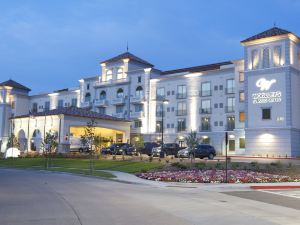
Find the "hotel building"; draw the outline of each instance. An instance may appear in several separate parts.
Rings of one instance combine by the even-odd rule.
[[[24,145],[23,150],[40,149],[37,139],[41,140],[50,129],[60,133],[60,139],[61,151],[68,151],[80,136],[80,129],[89,118],[97,118],[102,133],[114,141],[133,141],[143,136],[144,141],[161,141],[162,125],[164,130],[164,142],[175,142],[185,146],[184,139],[190,131],[196,131],[201,142],[213,145],[220,154],[224,154],[225,148],[225,132],[229,133],[229,146],[228,153],[234,155],[252,155],[284,157],[290,157],[300,156],[300,103],[298,98],[300,94],[300,39],[294,33],[274,27],[240,42],[244,49],[244,59],[164,71],[157,69],[150,63],[128,52],[104,61],[100,63],[101,74],[79,80],[79,87],[60,90],[55,92],[29,96],[29,89],[20,84],[10,80],[6,82],[0,83],[0,128],[1,150],[4,151],[10,132],[14,133]],[[60,119],[62,114],[64,119]]]

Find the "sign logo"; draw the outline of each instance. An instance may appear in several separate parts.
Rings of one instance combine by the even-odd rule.
[[[276,80],[275,79],[269,80],[264,79],[266,78],[262,78],[258,80],[257,79],[256,85],[259,89],[260,87],[260,91],[267,91],[271,88],[272,84],[276,83]]]

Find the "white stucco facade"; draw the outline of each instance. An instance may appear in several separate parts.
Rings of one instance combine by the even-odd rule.
[[[299,38],[290,32],[275,27],[269,30],[256,35],[241,42],[244,48],[244,57],[239,60],[230,61],[167,71],[157,70],[152,64],[137,57],[128,52],[104,61],[100,63],[99,75],[80,79],[78,88],[65,89],[51,93],[29,96],[27,91],[0,85],[0,118],[2,122],[0,129],[0,136],[3,144],[9,135],[9,117],[21,115],[31,112],[41,112],[58,108],[74,106],[100,113],[132,121],[130,131],[126,130],[126,138],[133,138],[137,135],[143,135],[145,141],[161,141],[162,118],[164,114],[164,142],[175,142],[185,145],[184,138],[190,131],[196,131],[203,142],[212,144],[220,154],[224,154],[225,148],[225,132],[229,133],[229,154],[236,155],[255,155],[271,157],[289,157],[300,156],[300,103],[299,99],[300,89],[300,49]],[[169,103],[163,106],[165,112],[162,113],[162,101]],[[21,120],[15,123],[14,130],[20,125]],[[28,123],[26,119],[22,119],[24,127]],[[2,143],[2,152],[4,148]]]

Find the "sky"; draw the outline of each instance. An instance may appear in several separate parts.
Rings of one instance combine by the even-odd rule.
[[[0,82],[10,79],[16,80],[32,89],[31,94],[46,92],[79,85],[78,79],[87,77],[100,75],[100,67],[99,62],[125,52],[127,43],[130,52],[154,64],[157,69],[164,70],[174,69],[239,59],[243,58],[243,49],[239,41],[273,27],[275,23],[279,27],[300,35],[300,1],[294,0],[234,0],[208,0],[81,0],[53,0],[49,1],[27,0],[0,0]]]

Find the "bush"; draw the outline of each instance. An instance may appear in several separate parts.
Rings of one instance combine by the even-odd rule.
[[[231,164],[231,168],[234,170],[239,169],[241,165],[239,164],[241,163],[236,162],[232,162]]]
[[[222,163],[218,162],[217,162],[215,166],[216,169],[223,169],[224,167]]]
[[[181,169],[187,169],[188,167],[187,166],[183,164],[178,162],[175,162],[170,165],[173,167],[175,167]]]
[[[250,166],[252,170],[259,170],[260,168],[259,164],[257,164],[259,163],[254,161],[250,163]]]
[[[149,156],[149,162],[152,162],[153,161],[153,157],[151,156]]]
[[[278,162],[273,162],[269,164],[272,166],[278,168],[282,168],[282,165],[280,161],[276,161]]]
[[[195,166],[196,168],[201,169],[205,169],[207,166],[205,162],[198,162],[200,163],[196,163]]]

